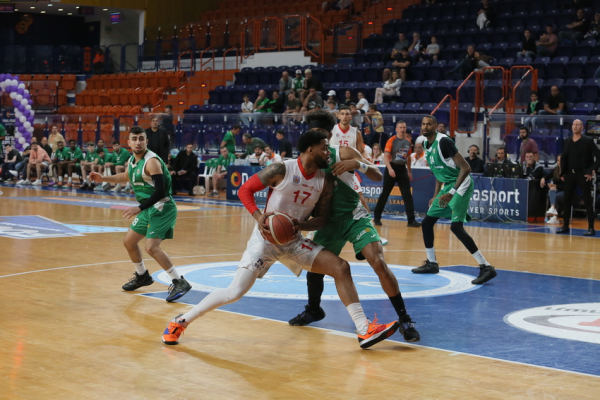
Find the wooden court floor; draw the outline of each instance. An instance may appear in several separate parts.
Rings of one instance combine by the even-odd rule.
[[[165,346],[159,339],[169,319],[189,308],[184,304],[172,304],[121,291],[121,287],[134,271],[122,244],[124,233],[114,232],[62,238],[18,239],[0,237],[0,337],[0,399],[375,399],[392,398],[414,399],[600,399],[600,377],[562,371],[439,350],[400,342],[384,342],[367,351],[359,349],[356,338],[331,334],[322,329],[288,327],[287,323],[220,311],[212,312],[189,327],[178,346]],[[534,272],[600,280],[600,240],[493,229],[468,228],[486,257],[499,269]],[[180,212],[174,239],[163,244],[175,265],[236,260],[240,258],[254,223],[245,209],[218,205],[206,210]],[[51,192],[2,186],[0,200],[1,216],[38,215],[62,223],[126,228],[130,224],[121,218],[122,210],[9,199],[16,196],[71,197],[69,192]],[[385,221],[380,233],[390,241],[385,250],[387,263],[418,265],[425,258],[420,230],[406,228],[405,222]],[[449,226],[436,227],[436,247],[440,264],[473,264],[472,258],[450,234]],[[159,266],[144,252],[148,269],[154,273]],[[166,287],[157,283],[140,292],[166,291]],[[102,195],[80,194],[78,198],[103,199]],[[351,246],[341,256],[352,256]],[[422,336],[437,334],[421,331]]]

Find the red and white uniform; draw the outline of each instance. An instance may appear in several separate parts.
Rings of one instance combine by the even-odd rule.
[[[336,124],[332,131],[332,136],[329,144],[343,147],[346,146],[357,148],[357,136],[358,132],[357,128],[351,126],[345,131],[341,129],[340,124]]]
[[[307,175],[302,166],[300,158],[285,161],[286,171],[284,178],[276,187],[269,188],[269,194],[265,212],[283,212],[294,218],[304,221],[309,218],[323,190],[325,183],[325,172],[319,169],[311,175]],[[292,241],[284,245],[275,245],[265,240],[260,233],[256,224],[238,268],[246,268],[255,272],[260,279],[277,260],[290,269],[298,277],[302,270],[310,271],[314,260],[323,247],[305,238],[300,234]]]

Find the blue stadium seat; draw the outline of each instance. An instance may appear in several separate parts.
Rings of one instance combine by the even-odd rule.
[[[393,114],[399,114],[403,112],[404,110],[405,104],[403,103],[393,103],[389,106],[388,111],[388,113]]]
[[[589,59],[585,66],[585,73],[587,77],[592,78],[595,72],[599,67],[600,69],[600,55],[595,55],[590,58]]]
[[[403,103],[411,103],[416,101],[416,92],[420,87],[420,81],[407,81],[409,82],[404,82],[401,88],[401,99]]]
[[[433,90],[433,98],[439,101],[446,95],[451,93],[451,89],[454,83],[454,81],[450,80],[447,80],[443,81],[439,81],[436,86]]]
[[[438,81],[442,79],[443,77],[443,69],[445,68],[446,62],[445,60],[439,60],[437,61],[432,61],[430,67],[429,65],[428,73],[428,77],[430,80],[434,80]]]
[[[424,81],[427,77],[427,72],[431,63],[428,61],[418,61],[411,69],[412,79],[419,81]]]
[[[590,115],[593,113],[594,107],[594,103],[577,103],[570,111],[571,115]]]
[[[415,114],[420,112],[421,104],[419,103],[410,103],[405,105],[404,112],[410,114]]]
[[[437,81],[431,81],[426,81],[422,82],[419,88],[416,93],[416,101],[423,103],[427,103],[433,100],[433,90],[437,85]]]
[[[570,58],[562,56],[564,57],[556,57],[548,64],[547,69],[547,75],[551,78],[561,78],[565,75],[565,71],[566,65]]]
[[[593,102],[597,101],[599,94],[600,79],[591,78],[586,81],[581,90],[581,98],[583,102]]]

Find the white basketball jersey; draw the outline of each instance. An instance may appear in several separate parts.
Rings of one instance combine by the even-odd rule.
[[[332,136],[329,144],[333,146],[348,146],[357,149],[357,128],[351,126],[345,132],[341,129],[339,124],[336,124],[332,131]]]
[[[312,212],[323,190],[325,179],[325,171],[319,170],[311,175],[307,175],[302,166],[299,158],[292,160],[288,160],[284,162],[286,169],[285,178],[275,187],[270,188],[266,206],[265,212],[282,212],[302,221],[308,219]]]

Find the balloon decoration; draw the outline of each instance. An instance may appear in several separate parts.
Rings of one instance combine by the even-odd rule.
[[[31,141],[32,134],[34,129],[33,125],[34,121],[34,110],[32,110],[32,102],[30,94],[23,83],[19,81],[18,76],[13,76],[9,74],[0,74],[0,94],[5,91],[12,100],[14,108],[15,120],[15,146],[18,150],[23,151]]]

